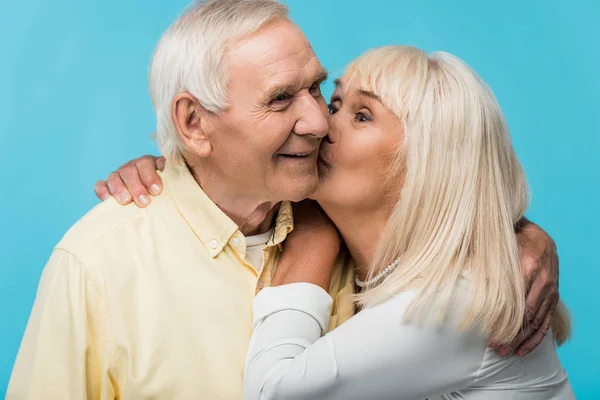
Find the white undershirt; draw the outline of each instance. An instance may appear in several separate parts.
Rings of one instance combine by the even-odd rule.
[[[256,235],[246,237],[246,257],[247,261],[251,264],[258,274],[260,274],[262,269],[263,263],[263,251],[267,243],[271,238],[273,234],[274,229],[273,228],[268,231],[264,233]]]
[[[296,283],[263,289],[254,299],[254,332],[249,346],[244,385],[244,400],[293,399],[364,400],[390,399],[417,400],[427,398],[431,400],[450,399],[491,400],[573,400],[574,395],[565,372],[561,366],[550,333],[538,347],[524,358],[514,356],[503,358],[488,347],[488,339],[473,330],[461,332],[459,328],[468,296],[468,285],[464,280],[457,289],[456,300],[452,302],[447,319],[439,326],[429,320],[419,323],[410,323],[403,319],[404,312],[417,294],[416,290],[403,291],[380,305],[365,309],[323,337],[329,323],[332,300],[328,293],[319,287],[308,283]]]

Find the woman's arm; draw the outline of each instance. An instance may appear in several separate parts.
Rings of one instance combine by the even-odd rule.
[[[551,237],[538,226],[524,218],[519,223],[516,231],[520,252],[520,259],[524,278],[530,283],[526,301],[527,311],[527,317],[521,332],[510,345],[499,349],[500,354],[507,355],[516,350],[519,355],[523,356],[530,352],[543,340],[549,329],[553,313],[559,300],[558,287],[558,258],[555,244]],[[156,171],[164,169],[165,161],[164,157],[156,157],[147,155],[128,162],[109,175],[106,181],[98,181],[95,186],[96,195],[103,200],[111,196],[115,197],[119,203],[124,205],[134,201],[138,207],[144,207],[151,202],[152,196],[157,195],[162,191],[162,182]]]
[[[326,291],[316,285],[305,283],[295,283],[265,289],[256,296],[254,303],[254,332],[249,349],[244,386],[244,399],[368,399],[373,398],[418,399],[450,392],[468,386],[475,380],[487,347],[486,339],[473,332],[459,332],[457,327],[462,307],[458,304],[453,305],[448,320],[437,328],[431,319],[419,324],[403,321],[403,312],[416,293],[406,292],[378,306],[364,310],[325,336],[321,337],[327,326],[331,300]]]
[[[420,324],[406,323],[403,318],[404,311],[414,296],[415,292],[406,292],[377,307],[366,309],[321,339],[328,326],[332,300],[326,290],[329,285],[330,267],[334,262],[339,246],[339,236],[331,221],[314,203],[305,201],[294,206],[295,229],[289,234],[270,288],[263,289],[254,300],[254,332],[249,349],[246,372],[244,395],[246,399],[317,399],[422,398],[464,387],[473,381],[482,361],[487,346],[485,339],[473,333],[460,333],[457,328],[460,314],[465,305],[458,302],[451,306],[450,316],[441,328],[428,319]],[[459,288],[457,295],[466,292],[466,288]]]

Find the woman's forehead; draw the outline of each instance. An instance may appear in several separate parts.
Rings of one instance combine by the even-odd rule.
[[[339,78],[334,81],[335,88],[334,93],[338,95],[353,95],[365,97],[373,99],[383,104],[380,96],[373,89],[370,85],[365,85],[364,81],[360,79],[356,79],[356,75],[354,74],[349,77],[347,72],[343,77]]]

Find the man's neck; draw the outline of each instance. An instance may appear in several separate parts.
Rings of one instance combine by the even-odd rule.
[[[390,214],[390,210],[384,208],[364,210],[366,209],[346,208],[336,205],[319,202],[320,205],[337,227],[350,253],[355,264],[355,268],[359,279],[364,280],[367,275],[378,244]]]
[[[274,202],[262,201],[240,192],[234,187],[225,183],[226,179],[223,179],[215,173],[211,173],[208,168],[203,168],[200,162],[192,164],[188,162],[187,165],[194,178],[208,197],[237,225],[244,236],[248,236],[260,234],[268,231],[273,225],[275,217],[279,209],[280,202]]]

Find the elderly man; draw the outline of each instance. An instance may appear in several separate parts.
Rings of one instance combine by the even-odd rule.
[[[284,239],[293,227],[289,200],[300,200],[313,190],[318,180],[316,162],[320,141],[327,133],[327,108],[319,87],[327,75],[303,34],[287,17],[287,8],[273,0],[215,0],[193,6],[168,29],[155,50],[150,73],[151,94],[156,111],[159,147],[168,160],[161,176],[165,190],[145,208],[123,207],[113,200],[106,200],[75,224],[56,247],[43,273],[37,297],[8,388],[7,399],[109,399],[116,398],[241,399],[244,364],[251,328],[251,309],[254,292],[269,283]],[[330,292],[335,301],[331,329],[353,314],[353,305],[347,295],[353,291],[353,274],[342,254],[334,270]],[[533,248],[527,256],[535,260],[553,248],[552,242],[536,228],[520,236]],[[549,264],[531,271],[548,273],[552,268]],[[536,291],[533,303],[545,298]]]

